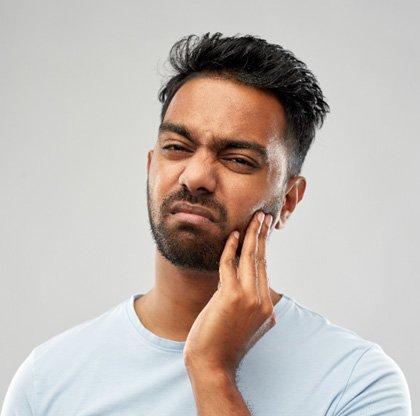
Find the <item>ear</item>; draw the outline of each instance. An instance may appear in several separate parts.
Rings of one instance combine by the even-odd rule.
[[[295,209],[297,205],[302,199],[305,192],[306,186],[306,179],[301,176],[295,176],[290,179],[287,184],[285,188],[285,193],[283,199],[282,206],[279,218],[275,226],[276,230],[284,227],[288,219],[292,213]]]
[[[153,155],[153,150],[149,150],[148,152],[147,159],[147,173],[149,174],[150,167]]]

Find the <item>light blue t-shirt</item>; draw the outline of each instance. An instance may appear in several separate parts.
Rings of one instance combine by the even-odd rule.
[[[7,393],[1,416],[68,416],[101,416],[124,415],[183,416],[196,415],[195,402],[183,360],[183,343],[159,338],[142,326],[134,310],[135,295],[99,317],[68,330],[35,348],[17,371]],[[319,415],[352,416],[406,416],[411,415],[409,393],[405,379],[400,369],[377,345],[362,339],[352,332],[332,324],[322,316],[303,307],[286,295],[276,305],[277,324],[245,355],[238,372],[238,386],[253,415],[315,416]]]

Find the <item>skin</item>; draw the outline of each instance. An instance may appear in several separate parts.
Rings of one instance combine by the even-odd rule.
[[[219,270],[212,272],[193,270],[175,266],[157,252],[155,286],[135,303],[136,313],[146,328],[162,338],[185,342],[184,360],[190,379],[199,415],[250,415],[249,411],[235,383],[235,374],[242,357],[275,323],[273,306],[281,297],[269,287],[266,270],[265,253],[266,239],[273,228],[281,229],[302,198],[306,187],[305,179],[299,176],[288,179],[286,175],[287,155],[284,139],[286,123],[283,107],[274,97],[262,91],[230,80],[205,77],[200,77],[189,81],[180,88],[169,105],[155,148],[149,152],[147,168],[152,209],[158,210],[164,197],[183,187],[194,195],[204,194],[210,195],[225,207],[227,215],[225,226],[228,237],[221,256]],[[217,224],[187,212],[181,212],[166,219],[168,226],[175,231],[180,223],[193,222],[207,237],[218,236],[221,231]],[[193,237],[188,231],[179,231],[180,241],[190,244]],[[235,141],[247,142],[253,145],[245,149],[230,145]],[[239,242],[243,244],[238,265],[235,258]],[[268,207],[272,212],[261,212]]]

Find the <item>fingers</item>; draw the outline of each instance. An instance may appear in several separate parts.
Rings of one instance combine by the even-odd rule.
[[[239,241],[239,232],[234,230],[230,235],[226,243],[220,259],[219,270],[219,277],[220,281],[219,285],[227,288],[232,287],[238,284],[236,262],[236,254],[238,246]]]
[[[272,303],[271,298],[267,275],[266,262],[265,258],[266,254],[266,244],[267,238],[273,219],[272,215],[266,215],[259,236],[257,254],[257,265],[258,281],[257,283],[259,296],[262,304],[266,304],[268,308],[272,307]]]
[[[251,221],[246,232],[242,248],[239,266],[239,275],[242,287],[248,294],[258,296],[258,288],[257,281],[258,277],[257,262],[258,244],[260,231],[265,217],[263,212],[257,212]]]
[[[236,265],[236,254],[238,246],[238,241],[239,233],[236,231],[231,234],[227,241],[220,260],[219,274],[220,278],[220,286],[233,288],[240,283],[244,292],[250,295],[251,302],[254,301],[259,304],[272,305],[267,276],[265,256],[266,248],[266,240],[272,221],[272,215],[266,215],[262,212],[257,212],[252,219],[247,229],[243,243],[239,265],[238,269]]]

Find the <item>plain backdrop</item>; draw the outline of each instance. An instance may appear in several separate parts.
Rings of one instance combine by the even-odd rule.
[[[264,1],[114,1],[0,0],[0,402],[18,366],[36,345],[74,325],[94,317],[135,293],[146,292],[154,282],[154,248],[148,225],[145,200],[146,152],[153,146],[159,121],[157,92],[168,70],[165,62],[170,46],[184,34],[220,31],[226,34],[251,33],[290,49],[314,71],[332,109],[308,156],[303,172],[308,181],[307,194],[285,229],[272,235],[268,257],[271,287],[380,345],[400,366],[408,379],[415,413],[420,395],[419,276],[420,257],[419,108],[420,87],[419,2],[374,0]]]

